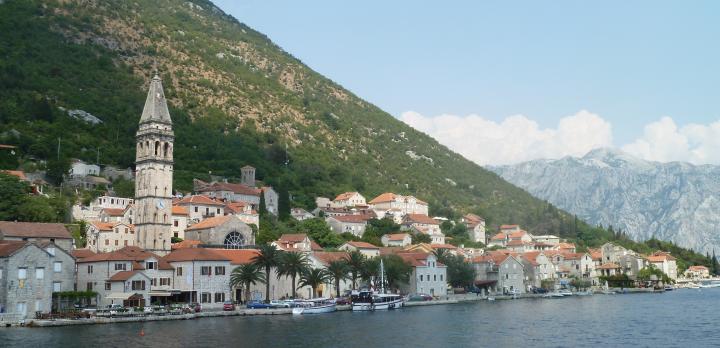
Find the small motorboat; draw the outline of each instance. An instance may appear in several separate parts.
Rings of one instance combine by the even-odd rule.
[[[336,305],[335,300],[326,298],[315,298],[317,299],[302,300],[298,300],[294,301],[294,306],[292,310],[292,315],[310,314],[314,314],[327,313],[336,311]]]

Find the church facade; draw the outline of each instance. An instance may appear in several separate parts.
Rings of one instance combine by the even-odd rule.
[[[136,166],[134,222],[137,241],[136,245],[144,249],[162,255],[168,253],[171,249],[172,223],[172,206],[173,154],[174,134],[172,128],[172,123],[164,94],[161,78],[155,76],[151,81],[144,108],[139,123],[139,128],[136,134]]]

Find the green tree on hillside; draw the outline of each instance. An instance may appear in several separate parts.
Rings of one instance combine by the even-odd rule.
[[[27,200],[27,196],[30,191],[30,187],[24,182],[19,180],[17,177],[0,172],[0,220],[10,221],[19,219],[18,208]]]

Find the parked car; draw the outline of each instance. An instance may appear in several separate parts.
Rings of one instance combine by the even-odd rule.
[[[250,309],[267,309],[271,308],[271,305],[258,301],[251,301],[247,303],[246,307]]]
[[[270,304],[270,308],[290,308],[291,306],[290,304],[284,301],[275,300],[271,300],[269,306]]]
[[[223,303],[223,310],[226,311],[234,311],[236,308],[234,303],[230,301],[227,301]]]

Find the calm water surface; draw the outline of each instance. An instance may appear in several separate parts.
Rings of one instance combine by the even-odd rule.
[[[617,346],[651,347],[720,347],[720,288],[697,290],[684,289],[660,294],[606,295],[553,299],[535,299],[407,308],[397,311],[366,313],[341,312],[311,316],[278,316],[211,318],[192,320],[49,328],[20,328],[0,329],[0,347],[232,347],[468,347],[491,346],[509,347],[532,346],[536,347]],[[142,327],[146,336],[138,336]]]

